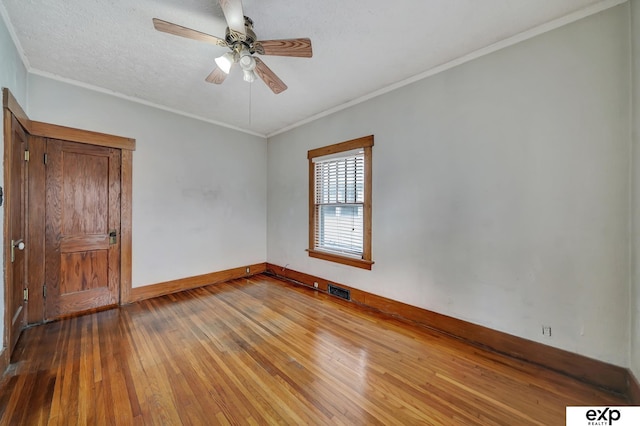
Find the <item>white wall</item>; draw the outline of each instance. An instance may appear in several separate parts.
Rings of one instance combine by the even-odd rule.
[[[628,3],[465,64],[269,139],[268,146],[268,261],[420,307],[623,366],[629,363],[629,114],[629,32]],[[307,150],[374,133],[373,172],[373,271],[367,271],[307,257]],[[541,336],[542,324],[552,326],[552,338]]]
[[[137,287],[261,262],[266,260],[266,145],[264,139],[150,107],[112,96],[36,75],[29,75],[29,113],[30,119],[135,138],[137,148],[133,155],[133,286]]]
[[[633,100],[632,131],[634,142],[634,165],[633,184],[634,202],[632,206],[632,220],[634,224],[634,232],[633,236],[634,248],[633,252],[634,274],[631,284],[631,340],[631,368],[636,378],[640,380],[640,219],[638,215],[640,211],[640,0],[633,0],[631,4],[632,52],[633,63],[632,68]]]
[[[5,23],[0,16],[0,87],[5,87],[9,89],[23,108],[27,107],[26,99],[27,89],[27,72],[25,67],[7,30]],[[2,266],[2,280],[0,280],[0,318],[4,318],[4,295],[5,275],[4,254],[0,260]],[[4,120],[0,118],[0,140],[4,140]],[[3,179],[4,175],[3,162],[0,163],[0,186],[4,187]],[[4,204],[0,211],[0,224],[4,224]],[[0,241],[4,241],[4,227],[0,225]],[[3,342],[4,336],[4,327],[0,327],[0,342]],[[4,144],[1,151],[4,152]]]

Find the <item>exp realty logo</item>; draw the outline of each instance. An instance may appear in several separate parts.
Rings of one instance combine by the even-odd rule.
[[[620,410],[607,407],[602,410],[592,409],[588,410],[586,414],[586,419],[590,421],[589,425],[612,425],[614,421],[620,420]]]
[[[618,406],[614,407],[566,407],[566,426],[623,426],[640,425],[640,407],[628,406]]]

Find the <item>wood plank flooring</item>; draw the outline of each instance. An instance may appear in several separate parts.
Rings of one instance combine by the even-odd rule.
[[[0,383],[0,424],[55,425],[115,424],[119,425],[308,424],[564,425],[566,405],[624,405],[626,400],[556,373],[468,345],[456,339],[264,275],[260,275],[136,303],[116,309],[68,319],[28,329],[20,339],[9,370]]]

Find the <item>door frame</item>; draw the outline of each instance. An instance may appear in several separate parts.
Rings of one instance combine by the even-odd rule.
[[[135,139],[67,127],[30,120],[24,111],[8,89],[2,88],[2,97],[4,128],[4,184],[6,189],[8,181],[8,172],[11,167],[10,149],[5,142],[10,140],[11,125],[10,116],[14,116],[26,131],[29,139],[36,137],[56,139],[121,149],[121,220],[120,281],[119,304],[129,303],[130,299],[132,272],[132,182],[133,152],[136,146]],[[4,371],[11,354],[6,350],[7,346],[8,327],[11,321],[7,307],[11,294],[11,290],[8,285],[12,277],[9,269],[5,268],[4,280],[5,294],[4,335],[2,352],[0,356],[0,374]],[[13,201],[5,196],[4,207],[4,239],[3,244],[5,265],[10,264],[10,241],[7,237],[10,218],[8,206]],[[33,311],[42,313],[34,316],[44,320],[44,303],[40,307],[27,305],[27,312],[28,318],[34,318]],[[29,293],[42,294],[44,282],[33,283],[29,281],[28,286]],[[42,159],[32,158],[29,162],[34,165],[39,163],[44,164]],[[41,266],[28,263],[27,268],[30,276],[31,269]],[[27,217],[27,225],[30,229],[34,218]],[[30,185],[28,175],[26,185]],[[7,193],[11,198],[10,187]],[[44,243],[44,232],[41,236]],[[25,250],[29,251],[28,245]],[[41,267],[44,268],[44,261]]]

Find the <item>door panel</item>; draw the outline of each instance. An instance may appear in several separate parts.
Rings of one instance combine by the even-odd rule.
[[[90,153],[82,153],[63,151],[62,158],[63,177],[62,182],[63,202],[62,233],[67,236],[90,235],[99,235],[107,229],[108,217],[108,169],[109,157],[94,155]]]
[[[108,267],[108,259],[107,250],[93,250],[80,252],[64,253],[61,259],[61,275],[60,290],[62,294],[66,294],[107,287],[108,283],[107,271]]]
[[[45,245],[46,289],[45,314],[47,320],[96,308],[117,304],[119,295],[120,257],[120,150],[116,149],[57,140],[47,140],[48,160],[46,174],[46,241]],[[110,241],[110,234],[115,231],[114,241]]]
[[[8,279],[8,289],[10,325],[8,338],[9,352],[11,353],[25,324],[25,304],[23,291],[26,287],[26,253],[24,249],[27,243],[25,230],[26,216],[26,195],[25,191],[26,179],[26,169],[25,152],[27,148],[27,135],[15,117],[11,116],[5,123],[11,126],[10,156],[11,160],[9,175],[9,181],[6,187],[7,193],[7,202],[9,209],[9,246],[11,252]]]

